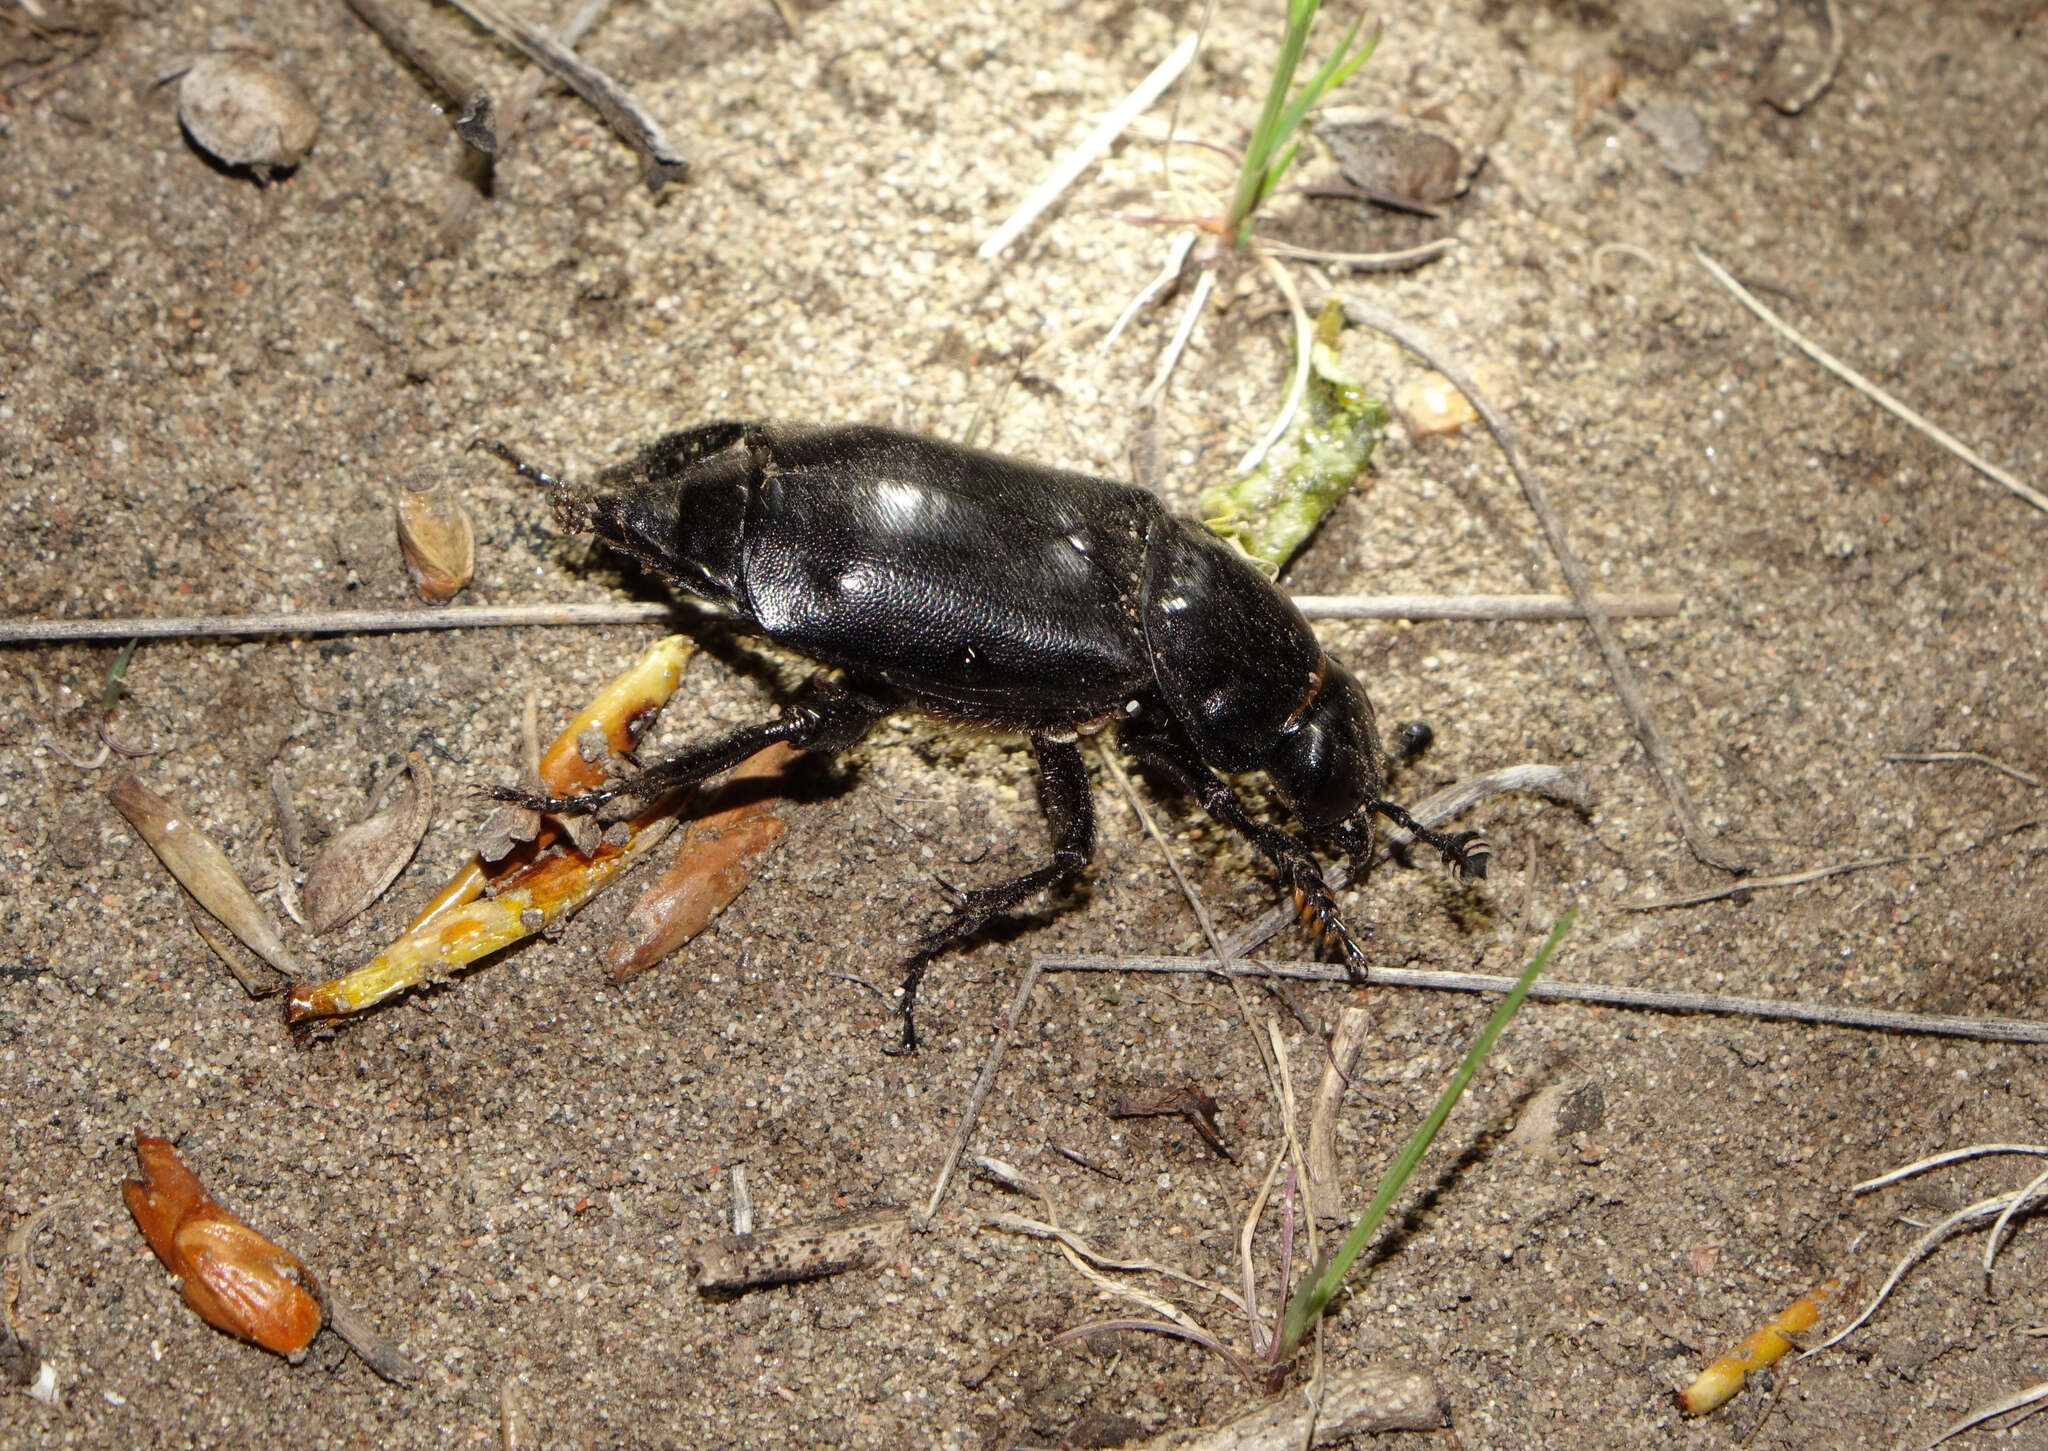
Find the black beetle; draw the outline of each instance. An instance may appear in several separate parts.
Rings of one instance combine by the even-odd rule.
[[[1383,796],[1386,761],[1367,694],[1348,670],[1328,657],[1289,598],[1207,528],[1168,513],[1148,490],[877,427],[718,422],[670,434],[582,489],[552,478],[497,441],[477,441],[552,491],[559,524],[590,532],[697,596],[749,620],[769,639],[829,666],[770,722],[732,732],[591,793],[553,800],[509,790],[495,794],[542,810],[584,812],[704,780],[779,740],[807,750],[841,752],[903,703],[942,718],[1027,733],[1037,756],[1054,860],[1013,880],[960,895],[957,913],[914,948],[903,987],[903,1049],[915,1048],[914,995],[927,962],[1036,892],[1074,879],[1093,855],[1095,810],[1077,735],[1118,721],[1122,745],[1181,784],[1217,819],[1249,838],[1286,878],[1307,921],[1338,942],[1355,973],[1363,959],[1307,845],[1286,831],[1251,818],[1219,773],[1262,771],[1309,836],[1369,860],[1373,813],[1411,830],[1467,876],[1484,876],[1487,849],[1475,836],[1432,833]]]

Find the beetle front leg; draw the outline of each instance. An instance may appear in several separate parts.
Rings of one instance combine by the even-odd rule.
[[[1242,835],[1268,857],[1293,892],[1303,926],[1314,923],[1319,936],[1334,942],[1341,950],[1348,970],[1362,981],[1366,964],[1363,948],[1351,932],[1313,854],[1299,839],[1275,826],[1255,820],[1243,807],[1230,787],[1189,748],[1171,736],[1126,732],[1121,741],[1134,755],[1163,771],[1198,801],[1212,817]]]
[[[1077,878],[1092,857],[1095,834],[1095,814],[1087,768],[1076,743],[1034,734],[1031,739],[1039,766],[1041,807],[1050,827],[1055,853],[1052,862],[1006,882],[960,894],[955,917],[927,935],[911,953],[902,987],[903,1036],[899,1047],[884,1050],[897,1054],[916,1050],[916,1039],[913,1011],[916,993],[930,960],[947,948],[979,933],[992,921],[1040,890],[1055,888]]]
[[[515,788],[493,788],[489,796],[549,814],[579,815],[596,812],[622,797],[644,805],[669,791],[692,786],[737,765],[774,743],[784,742],[802,751],[841,752],[859,741],[892,708],[887,702],[816,676],[774,721],[741,729],[648,766],[628,778],[586,793],[557,798]]]

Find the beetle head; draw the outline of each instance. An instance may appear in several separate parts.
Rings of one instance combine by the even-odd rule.
[[[1325,657],[1319,683],[1291,726],[1280,735],[1263,766],[1275,789],[1312,834],[1325,835],[1383,793],[1386,773],[1384,752],[1377,732],[1373,708],[1361,684],[1340,663]]]

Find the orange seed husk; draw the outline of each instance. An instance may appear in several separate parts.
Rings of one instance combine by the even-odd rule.
[[[280,1354],[292,1357],[305,1349],[322,1326],[318,1281],[301,1261],[216,1203],[180,1159],[170,1141],[136,1132],[136,1148],[143,1178],[123,1180],[123,1196],[143,1235],[167,1270],[180,1279],[185,1302],[209,1324]]]
[[[1798,1300],[1744,1340],[1732,1352],[1709,1365],[1685,1390],[1676,1393],[1679,1406],[1687,1415],[1704,1415],[1720,1407],[1743,1389],[1748,1374],[1767,1368],[1796,1346],[1795,1338],[1812,1328],[1819,1320],[1820,1304],[1840,1290],[1840,1278],[1832,1278]]]
[[[654,803],[629,823],[631,836],[624,844],[602,844],[587,857],[562,840],[551,826],[495,864],[472,857],[415,918],[404,934],[366,965],[338,980],[293,985],[286,1014],[290,1022],[354,1013],[530,936],[575,910],[628,865],[649,851],[671,827],[675,799]],[[601,766],[583,760],[576,743],[584,731],[598,727],[614,752],[626,752],[673,692],[694,646],[683,636],[669,636],[655,643],[638,663],[605,686],[555,740],[541,760],[541,779],[552,795],[567,795],[602,784]]]

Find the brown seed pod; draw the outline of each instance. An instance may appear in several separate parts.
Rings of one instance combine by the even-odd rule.
[[[211,1325],[287,1357],[301,1353],[322,1327],[319,1284],[302,1262],[221,1207],[179,1158],[170,1141],[136,1132],[136,1148],[143,1178],[122,1181],[123,1197],[140,1230],[168,1271],[179,1278],[186,1303]]]
[[[204,54],[186,71],[179,88],[178,109],[180,121],[195,144],[225,165],[250,168],[260,177],[298,165],[311,147],[320,125],[319,115],[300,86],[272,63],[247,51],[233,50]]]
[[[468,584],[474,572],[474,532],[470,516],[454,492],[444,481],[417,487],[401,488],[395,496],[398,538],[419,594],[425,599],[435,603],[451,598]]]

